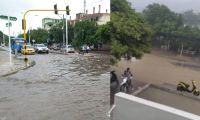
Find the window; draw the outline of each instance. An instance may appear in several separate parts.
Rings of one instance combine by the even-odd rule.
[[[96,18],[96,21],[100,20],[99,19],[98,15]]]

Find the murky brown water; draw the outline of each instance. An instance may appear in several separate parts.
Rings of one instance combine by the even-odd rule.
[[[157,50],[158,51],[153,50],[151,54],[145,54],[141,60],[136,60],[135,62],[131,62],[123,61],[119,62],[118,66],[113,67],[112,69],[116,69],[119,75],[123,73],[123,72],[127,67],[131,67],[130,68],[136,79],[136,80],[143,81],[149,83],[157,84],[170,83],[176,85],[179,81],[183,81],[187,83],[191,84],[191,80],[196,80],[197,82],[198,89],[200,89],[200,63],[198,60],[188,57],[179,57],[179,56]]]
[[[109,108],[109,76],[109,56],[101,54],[98,54],[91,58],[73,54],[69,55],[62,55],[51,54],[47,55],[42,55],[30,56],[37,62],[35,66],[27,70],[18,72],[18,73],[13,75],[6,78],[2,78],[0,82],[0,119],[11,120],[78,120],[106,120],[110,119],[106,115]]]

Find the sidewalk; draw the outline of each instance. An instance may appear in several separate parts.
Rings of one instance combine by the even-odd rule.
[[[24,61],[21,59],[16,59],[12,54],[12,64],[10,64],[9,56],[9,52],[7,51],[0,51],[0,77],[5,76],[18,72],[20,70],[24,69],[28,67],[31,67],[29,66],[33,64],[31,63],[29,63],[28,66],[26,66]]]

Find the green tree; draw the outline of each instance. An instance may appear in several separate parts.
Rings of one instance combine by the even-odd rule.
[[[33,39],[37,42],[35,43],[45,43],[47,41],[48,35],[48,31],[44,29],[38,28],[39,29],[35,29],[31,31],[31,39]],[[28,37],[27,38],[28,40]]]
[[[0,31],[0,43],[4,42],[3,41],[3,33],[4,32]]]
[[[151,36],[152,32],[150,27],[142,16],[138,13],[137,14],[133,8],[132,10],[130,3],[129,3],[125,0],[111,0],[111,19],[112,23],[111,30],[111,38],[112,42],[111,53],[113,55],[118,59],[122,56],[126,54],[130,56],[133,56],[137,58],[141,58],[144,53],[149,52],[150,52],[150,50],[151,44],[150,46]]]
[[[95,44],[96,41],[93,39],[96,32],[97,28],[96,22],[92,21],[87,21],[87,20],[85,21],[77,22],[74,27],[74,37],[73,44],[77,47],[79,47],[84,44],[92,45]]]
[[[93,37],[94,41],[95,39],[94,43],[102,43],[107,44],[105,43],[110,43],[111,42],[110,38],[111,40],[111,22],[109,22],[103,25],[98,26],[98,28],[94,36],[93,35],[94,39]]]
[[[152,42],[154,46],[158,46],[159,47],[164,44],[169,46],[171,42],[172,43],[176,42],[176,36],[175,34],[179,28],[183,27],[183,18],[181,14],[178,14],[171,11],[167,6],[155,3],[147,6],[143,12],[143,14],[145,18],[152,27],[154,32],[153,39],[152,37],[153,41]]]
[[[63,32],[62,28],[58,27],[59,26],[56,26],[52,27],[49,31],[49,35],[50,39],[57,43],[62,43],[63,41]]]
[[[68,23],[68,42],[71,44],[74,38],[74,27]],[[66,32],[65,31],[65,33],[66,33]]]

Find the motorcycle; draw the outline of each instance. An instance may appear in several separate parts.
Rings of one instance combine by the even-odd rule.
[[[131,86],[129,82],[129,81],[133,79],[133,77],[128,77],[130,78],[126,77],[125,77],[122,75],[123,80],[122,81],[120,84],[120,92],[128,93],[129,89]]]
[[[122,92],[127,93],[128,91],[128,81],[127,83],[128,79],[127,77],[124,77],[121,83],[120,84],[120,92]]]
[[[177,90],[183,92],[181,91],[185,91],[189,93],[193,93],[193,95],[198,96],[200,95],[200,91],[196,88],[196,85],[194,80],[192,80],[192,86],[193,86],[192,90],[189,89],[190,85],[186,83],[182,82],[179,82],[177,86]]]

